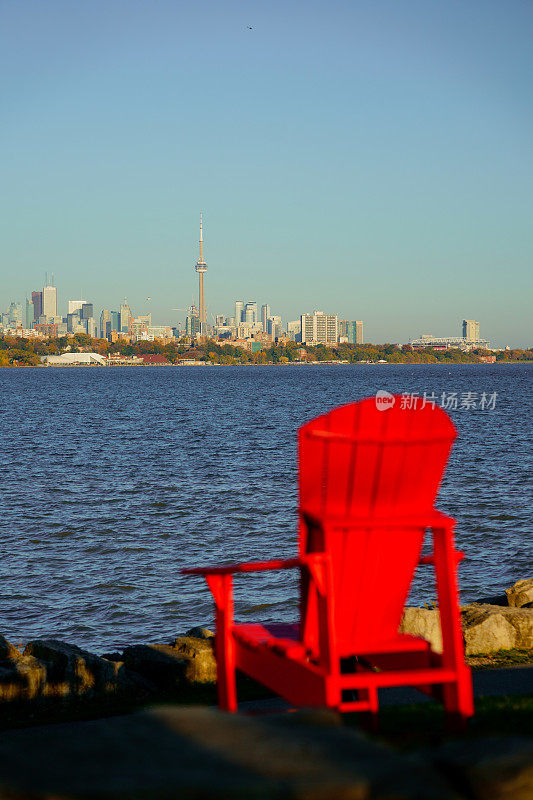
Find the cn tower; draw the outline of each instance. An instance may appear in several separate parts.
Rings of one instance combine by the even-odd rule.
[[[207,271],[207,265],[203,258],[203,216],[201,212],[200,217],[200,228],[199,251],[199,259],[195,266],[196,271],[199,275],[199,311],[200,333],[203,337],[206,333],[206,320],[205,301],[204,280],[204,276]]]

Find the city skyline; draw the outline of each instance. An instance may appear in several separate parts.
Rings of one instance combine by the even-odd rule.
[[[99,309],[115,306],[126,296],[139,315],[151,311],[154,321],[168,322],[171,308],[198,303],[196,274],[198,209],[205,212],[207,313],[230,312],[236,297],[268,304],[286,321],[317,308],[350,319],[364,319],[367,341],[405,341],[422,334],[451,335],[464,318],[480,320],[484,334],[497,346],[531,346],[530,299],[533,288],[531,108],[532,81],[529,33],[533,22],[532,4],[517,2],[510,11],[491,0],[455,4],[414,1],[404,6],[389,0],[294,4],[196,3],[107,3],[30,5],[24,1],[6,8],[0,33],[5,117],[0,136],[5,165],[3,172],[0,303],[23,302],[47,270],[56,274],[60,302],[83,295]],[[197,33],[202,30],[202,58],[197,58]]]

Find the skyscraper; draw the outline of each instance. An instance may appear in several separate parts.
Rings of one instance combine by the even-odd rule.
[[[101,338],[106,338],[111,335],[112,325],[112,321],[111,312],[107,309],[103,309],[101,313],[100,320],[100,334]]]
[[[33,326],[34,322],[34,303],[30,300],[26,299],[25,308],[25,328],[29,329]]]
[[[200,229],[199,252],[199,258],[195,268],[199,276],[199,317],[200,331],[201,335],[205,335],[206,333],[205,291],[204,288],[204,276],[207,271],[207,265],[203,258],[203,216],[201,212],[200,217]]]
[[[270,308],[268,304],[263,304],[261,308],[261,319],[264,333],[265,332],[267,332],[267,322],[270,315]]]
[[[123,333],[128,333],[129,327],[129,322],[133,315],[127,301],[126,297],[124,303],[120,307],[120,325],[119,330]]]
[[[33,291],[31,295],[34,311],[34,321],[38,322],[39,318],[43,312],[42,311],[42,292],[38,291]]]
[[[469,341],[479,341],[479,321],[471,320],[463,320],[463,338]]]
[[[78,300],[69,300],[68,303],[68,313],[71,314],[82,308],[82,307],[86,301],[82,299]]]
[[[42,297],[42,313],[47,319],[51,319],[57,316],[57,288],[52,285],[43,286]]]
[[[243,320],[244,305],[244,301],[235,301],[235,324],[236,326],[240,325]]]
[[[245,322],[247,326],[252,326],[256,324],[257,320],[257,302],[249,302],[246,303],[244,315],[245,315]]]

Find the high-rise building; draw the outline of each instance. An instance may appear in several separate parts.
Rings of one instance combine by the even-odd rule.
[[[34,309],[34,321],[37,322],[42,314],[42,292],[37,291],[33,291],[31,295]]]
[[[297,320],[293,321],[289,321],[287,324],[287,333],[289,337],[292,341],[301,341],[301,320]]]
[[[57,316],[57,288],[52,285],[43,286],[42,297],[42,313],[47,319],[47,320]]]
[[[463,320],[463,338],[469,341],[479,341],[479,321],[471,320]]]
[[[129,329],[129,322],[133,315],[127,301],[127,297],[122,305],[121,303],[120,310],[119,331],[123,333],[127,333]]]
[[[344,340],[349,343],[356,344],[361,344],[363,341],[363,321],[350,321],[342,319],[338,321],[338,333],[340,341]]]
[[[13,326],[22,325],[23,319],[23,309],[21,304],[17,302],[12,301],[9,306],[7,313],[7,318],[8,324]]]
[[[244,319],[246,326],[252,326],[256,324],[257,320],[257,310],[258,312],[257,302],[249,302],[245,304]]]
[[[84,303],[80,310],[80,315],[82,320],[87,320],[93,318],[93,303]]]
[[[201,326],[198,309],[196,307],[193,303],[189,309],[185,320],[186,324],[186,335],[194,337],[201,332]]]
[[[111,311],[111,331],[117,331],[117,333],[120,329],[120,313],[117,311]]]
[[[201,212],[200,217],[200,229],[199,252],[199,259],[195,267],[196,271],[199,276],[199,312],[200,332],[203,336],[207,333],[206,326],[205,296],[204,277],[207,270],[207,265],[204,260],[203,255],[203,216]]]
[[[25,328],[29,329],[33,326],[34,322],[34,303],[30,300],[26,299],[25,306]]]
[[[100,334],[101,338],[107,338],[110,336],[112,329],[112,321],[111,312],[107,309],[103,309],[100,316]]]
[[[70,314],[74,313],[82,308],[86,301],[82,299],[78,300],[69,300],[68,303],[68,313]]]
[[[261,308],[261,319],[264,332],[267,332],[268,323],[268,319],[270,315],[270,308],[268,304],[263,304]]]
[[[235,325],[238,326],[244,321],[244,301],[235,301]]]
[[[327,315],[320,311],[315,311],[311,314],[305,314],[301,316],[301,331],[302,343],[336,343],[338,339],[338,320],[337,315]]]
[[[282,320],[280,316],[269,316],[267,322],[267,334],[270,335],[273,341],[282,335]]]

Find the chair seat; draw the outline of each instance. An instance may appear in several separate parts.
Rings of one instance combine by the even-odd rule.
[[[299,639],[299,624],[266,624],[265,625],[257,624],[235,625],[233,629],[233,634],[236,640],[241,644],[252,649],[265,647],[286,656],[300,659],[308,657],[309,653],[304,645]],[[406,634],[398,634],[395,638],[377,643],[370,643],[359,648],[356,653],[341,653],[340,657],[348,657],[354,655],[362,656],[377,655],[389,653],[404,653],[423,652],[430,649],[430,644],[424,638]]]
[[[302,658],[306,656],[306,649],[299,639],[299,624],[278,624],[263,625],[259,624],[239,625],[234,626],[233,631],[234,638],[241,644],[252,649],[265,647],[286,656],[294,658]]]

